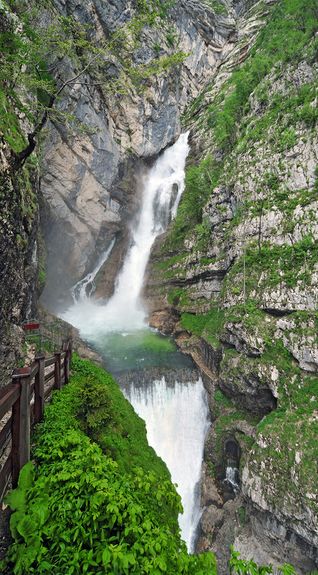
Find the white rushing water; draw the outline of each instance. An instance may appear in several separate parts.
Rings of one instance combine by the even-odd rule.
[[[95,279],[99,271],[104,264],[107,260],[113,248],[115,243],[115,239],[113,239],[105,252],[101,256],[92,272],[88,273],[86,276],[75,284],[72,289],[72,295],[74,303],[81,301],[87,301],[93,294],[95,290]]]
[[[82,336],[95,339],[102,333],[134,330],[145,326],[146,313],[140,297],[146,267],[149,257],[151,248],[157,236],[165,231],[170,220],[175,214],[184,188],[185,164],[189,150],[188,141],[188,134],[182,134],[174,145],[167,149],[158,159],[150,170],[143,187],[142,203],[139,218],[132,232],[132,241],[122,269],[118,277],[114,294],[106,304],[100,305],[92,299],[82,298],[63,315],[64,319],[79,328]],[[93,276],[90,281],[94,280]]]
[[[177,491],[181,495],[184,513],[178,517],[183,539],[187,544],[189,551],[193,551],[195,534],[200,517],[200,491],[199,486],[203,454],[204,439],[209,425],[206,395],[201,378],[196,382],[183,383],[176,381],[174,385],[169,385],[164,378],[151,382],[147,387],[131,385],[130,389],[125,389],[125,394],[138,414],[146,421],[147,434],[148,442],[165,462],[172,476],[172,481],[178,485]]]
[[[158,158],[144,182],[140,214],[132,233],[132,240],[123,267],[118,276],[114,294],[107,303],[99,303],[90,296],[95,277],[100,267],[99,263],[93,272],[74,286],[73,291],[76,302],[62,317],[80,330],[81,335],[96,345],[101,354],[101,343],[106,347],[111,345],[111,336],[106,334],[122,335],[144,329],[146,313],[140,297],[146,268],[152,246],[157,236],[165,231],[169,222],[175,215],[184,188],[185,164],[189,150],[188,141],[188,134],[184,134]],[[199,487],[204,441],[208,423],[208,409],[201,377],[196,383],[176,381],[174,385],[167,383],[164,377],[160,380],[149,377],[149,384],[140,387],[132,384],[126,394],[139,415],[145,420],[149,442],[166,463],[171,473],[173,482],[178,483],[178,491],[182,498],[184,513],[180,518],[183,539],[187,542],[189,550],[193,550],[194,537],[200,515]],[[103,261],[110,255],[108,250]]]

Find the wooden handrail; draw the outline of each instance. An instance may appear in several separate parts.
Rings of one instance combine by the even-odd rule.
[[[53,389],[59,389],[69,382],[70,364],[72,353],[72,340],[64,341],[62,349],[53,356],[46,359],[43,354],[36,357],[32,365],[16,369],[12,376],[12,383],[0,390],[0,422],[12,409],[12,414],[2,426],[0,433],[0,454],[4,460],[0,472],[0,503],[8,488],[11,478],[13,488],[17,486],[19,474],[22,467],[30,458],[30,442],[32,421],[35,425],[43,419],[45,399],[51,394]],[[54,369],[45,374],[45,369],[54,365]],[[11,449],[6,457],[3,457],[8,449],[11,441]],[[45,388],[45,383],[50,382],[53,383]],[[34,402],[31,409],[31,400],[34,396]]]
[[[10,384],[4,388],[0,390],[0,421],[4,416],[12,407],[12,406],[17,400],[19,395],[19,391],[15,384]]]

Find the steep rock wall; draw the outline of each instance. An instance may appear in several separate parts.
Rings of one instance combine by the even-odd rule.
[[[25,115],[18,113],[14,91],[1,73],[0,90],[0,209],[0,388],[11,382],[12,369],[16,367],[22,355],[23,333],[21,325],[35,310],[39,281],[39,174],[35,163],[29,161],[22,167],[17,165],[15,152],[23,143],[29,127],[29,122]],[[0,34],[7,34],[7,39],[17,24],[10,11],[1,5],[0,10]],[[3,62],[1,53],[1,67]]]
[[[315,6],[296,6],[287,0],[279,3],[258,3],[246,14],[243,28],[251,30],[254,24],[267,14],[268,23],[251,49],[242,38],[204,93],[185,114],[190,127],[193,155],[187,174],[186,189],[176,221],[167,236],[155,248],[149,270],[149,279],[145,292],[151,311],[152,324],[175,335],[183,349],[190,353],[217,385],[218,392],[211,390],[215,422],[207,442],[206,460],[209,480],[215,479],[225,500],[224,448],[227,438],[234,437],[241,447],[241,499],[235,497],[231,513],[217,513],[218,505],[203,498],[216,522],[206,520],[202,525],[201,548],[218,548],[224,533],[228,534],[227,517],[234,518],[231,541],[246,557],[276,565],[284,561],[293,563],[301,574],[317,568],[317,544],[318,492],[316,462],[317,410],[318,406],[317,321],[316,313],[318,292],[317,273],[317,115],[316,106],[317,80]],[[300,18],[304,24],[298,36]],[[284,25],[293,22],[288,31]]]
[[[232,48],[237,35],[235,13],[232,7],[222,9],[220,14],[216,14],[212,5],[194,0],[187,2],[180,0],[174,4],[169,15],[169,23],[164,22],[158,29],[146,25],[142,32],[140,45],[131,55],[133,65],[147,64],[158,57],[182,51],[189,55],[182,64],[173,66],[143,80],[142,90],[136,88],[127,80],[127,90],[121,93],[96,86],[96,76],[84,76],[81,83],[66,92],[60,106],[86,125],[93,133],[71,137],[61,125],[51,125],[44,152],[41,188],[47,203],[45,233],[48,250],[48,280],[43,296],[44,303],[52,308],[62,305],[70,296],[70,287],[92,269],[97,259],[116,235],[117,241],[105,272],[101,276],[99,295],[109,295],[127,242],[127,223],[135,213],[138,202],[138,190],[145,160],[151,159],[177,138],[180,132],[180,116],[186,105],[203,88],[211,74],[221,63]],[[106,2],[92,1],[84,5],[70,1],[55,2],[60,12],[74,17],[84,24],[89,24],[95,38],[105,39],[136,14],[137,2]],[[118,63],[115,58],[113,64],[105,68],[103,80],[118,75]],[[72,69],[59,67],[59,75],[72,75]],[[104,277],[108,278],[107,287],[103,289]]]
[[[37,243],[39,214],[38,205],[38,177],[37,172],[33,167],[25,168],[20,173],[14,168],[12,153],[1,137],[0,146],[0,289],[0,387],[9,383],[12,370],[16,366],[21,354],[21,349],[23,338],[21,323],[34,312],[38,282]]]

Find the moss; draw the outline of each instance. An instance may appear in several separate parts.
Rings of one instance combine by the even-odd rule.
[[[265,242],[260,247],[254,244],[250,244],[247,248],[245,254],[242,255],[233,266],[226,279],[226,284],[231,292],[233,291],[233,285],[240,285],[240,290],[243,294],[243,285],[245,282],[245,289],[247,296],[255,291],[261,296],[264,289],[280,285],[284,285],[288,288],[293,288],[300,282],[305,286],[310,284],[313,270],[315,265],[318,261],[318,247],[312,235],[302,236],[302,239],[290,245],[285,244],[281,245],[275,245]],[[233,278],[237,278],[235,284]]]
[[[180,308],[188,306],[190,303],[188,292],[185,288],[171,288],[168,294],[168,303],[177,307]]]
[[[211,7],[215,14],[222,15],[227,15],[228,11],[226,6],[225,6],[221,0],[205,0],[205,3],[210,7]]]
[[[72,389],[77,397],[74,406],[84,429],[102,448],[104,452],[110,455],[115,460],[122,471],[131,472],[133,466],[137,465],[146,471],[152,471],[167,478],[168,474],[165,464],[156,455],[153,449],[147,445],[145,425],[144,421],[136,415],[131,405],[123,396],[117,384],[110,374],[106,372],[100,367],[87,360],[80,359],[75,357],[72,363]]]
[[[232,408],[227,410],[220,415],[214,422],[213,427],[215,435],[214,452],[213,457],[219,466],[223,464],[223,447],[225,438],[231,433],[239,433],[240,438],[244,435],[236,431],[237,422],[241,421],[246,422],[251,425],[256,425],[259,419],[245,411],[236,409],[234,405]]]
[[[202,211],[205,204],[214,188],[217,184],[222,167],[222,163],[215,160],[208,156],[197,165],[191,165],[186,169],[185,184],[185,189],[180,202],[177,214],[172,227],[163,246],[163,252],[167,252],[172,249],[175,249],[183,244],[184,239],[187,234],[189,229],[193,229],[197,225],[202,225]],[[200,240],[200,228],[196,229]]]
[[[275,506],[287,506],[292,507],[294,513],[304,505],[314,508],[318,513],[318,505],[309,495],[317,493],[318,487],[317,473],[313,462],[317,460],[318,454],[318,447],[316,439],[318,431],[318,422],[315,415],[318,405],[318,378],[310,378],[310,383],[307,382],[306,389],[307,393],[303,390],[298,408],[277,410],[265,418],[258,427],[258,432],[262,437],[262,447],[255,445],[251,455],[252,468],[255,473],[260,474],[263,479],[263,485],[262,490],[266,499]],[[290,489],[286,490],[286,481],[287,481]]]

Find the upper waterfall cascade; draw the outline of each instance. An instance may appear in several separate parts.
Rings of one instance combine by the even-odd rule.
[[[95,337],[102,333],[134,330],[145,326],[145,319],[146,313],[140,297],[145,272],[152,245],[157,236],[164,232],[169,222],[175,215],[184,188],[185,164],[189,150],[188,139],[188,134],[182,134],[176,143],[169,148],[158,158],[145,180],[143,188],[140,214],[132,231],[131,243],[122,269],[118,277],[114,294],[105,305],[99,304],[92,299],[87,299],[82,289],[78,290],[79,296],[77,303],[66,312],[63,317],[68,321],[80,329],[81,333],[84,337]],[[91,283],[95,277],[90,277]]]

